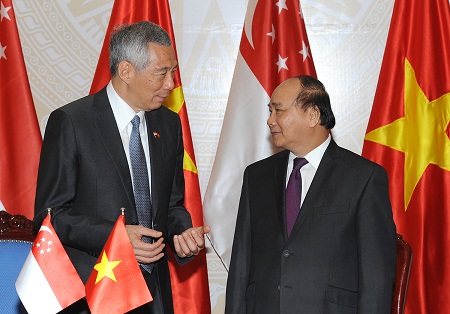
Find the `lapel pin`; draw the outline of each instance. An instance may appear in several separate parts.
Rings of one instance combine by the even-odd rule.
[[[153,132],[153,136],[156,138],[160,138],[160,134],[157,132]]]

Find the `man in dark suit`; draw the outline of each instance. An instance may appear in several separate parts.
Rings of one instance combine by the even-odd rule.
[[[396,232],[388,192],[387,174],[382,167],[337,145],[329,133],[335,122],[328,95],[320,80],[307,76],[300,76],[286,80],[274,91],[269,104],[270,117],[267,122],[275,146],[284,150],[270,157],[252,164],[245,170],[235,232],[226,293],[226,313],[256,313],[260,314],[289,313],[390,313],[396,263]],[[302,168],[293,171],[296,157],[304,158]],[[290,194],[295,181],[299,183],[296,192]]]
[[[141,22],[118,28],[110,38],[110,58],[111,82],[97,94],[85,97],[52,112],[47,124],[39,169],[34,222],[38,228],[47,212],[45,208],[52,208],[52,224],[82,280],[86,282],[122,208],[126,208],[125,214],[126,228],[138,262],[144,267],[150,264],[153,269],[141,270],[155,300],[134,311],[141,313],[173,313],[171,289],[168,265],[167,244],[174,250],[179,265],[186,263],[204,247],[204,233],[211,231],[207,226],[193,228],[190,215],[184,206],[183,146],[181,123],[178,115],[161,105],[174,87],[174,74],[178,66],[169,35],[161,27],[149,22]],[[153,214],[150,221],[142,222],[136,209],[136,185],[131,158],[131,135],[132,131],[141,139],[145,171],[147,187],[145,193],[150,196],[151,203],[143,210]],[[140,120],[133,131],[132,122],[136,115]],[[81,304],[80,309],[87,305]]]

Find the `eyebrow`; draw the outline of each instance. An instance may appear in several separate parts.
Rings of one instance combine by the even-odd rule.
[[[164,72],[177,70],[179,66],[178,63],[173,67],[167,67],[167,66],[159,68],[156,69],[156,72]]]
[[[279,107],[283,105],[279,102],[271,102],[273,103],[269,103],[268,106],[269,107],[276,107],[274,108]]]

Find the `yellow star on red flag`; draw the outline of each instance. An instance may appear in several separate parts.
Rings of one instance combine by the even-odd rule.
[[[179,113],[185,102],[184,97],[183,91],[181,86],[173,89],[172,91],[166,99],[164,105],[171,110],[177,113]],[[183,165],[183,169],[198,174],[198,171],[194,161],[189,154],[185,148],[184,152]]]
[[[109,261],[107,256],[106,251],[103,251],[101,262],[95,265],[94,268],[98,272],[97,275],[95,283],[97,283],[96,284],[106,276],[115,282],[117,282],[115,275],[113,271],[113,269],[122,261]]]
[[[118,218],[91,273],[85,286],[87,303],[92,314],[115,313],[125,313],[153,300],[137,261],[125,227],[124,209],[122,213]],[[111,279],[101,280],[106,277]]]
[[[407,209],[414,190],[429,164],[434,164],[445,170],[450,171],[450,140],[446,133],[450,119],[450,92],[445,94],[434,100],[430,101],[424,93],[417,81],[415,72],[409,61],[405,57],[404,117],[400,118],[393,122],[376,129],[365,135],[365,139],[371,141],[384,145],[405,153],[404,186],[404,190],[405,212]]]

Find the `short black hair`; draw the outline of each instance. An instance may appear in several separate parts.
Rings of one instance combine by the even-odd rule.
[[[335,125],[335,118],[331,107],[329,95],[326,90],[324,85],[317,79],[313,77],[306,75],[303,75],[294,77],[300,81],[301,88],[295,100],[297,104],[301,106],[303,110],[305,110],[310,107],[317,107],[320,113],[320,125],[325,126],[326,129],[331,130]]]

